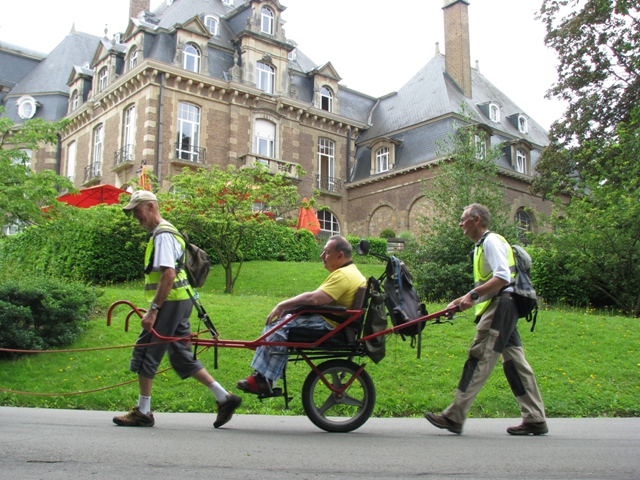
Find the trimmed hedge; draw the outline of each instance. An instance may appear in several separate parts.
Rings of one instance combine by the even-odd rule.
[[[0,347],[5,348],[26,350],[43,349],[68,345],[74,342],[82,332],[81,323],[88,320],[97,305],[97,295],[94,289],[77,283],[49,278],[10,281],[0,287]]]

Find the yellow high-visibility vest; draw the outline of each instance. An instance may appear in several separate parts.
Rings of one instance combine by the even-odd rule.
[[[493,276],[493,272],[489,272],[485,277],[481,276],[480,266],[482,265],[483,257],[483,242],[474,250],[474,284],[476,288],[487,282]],[[489,235],[494,235],[507,246],[508,256],[508,261],[510,270],[511,278],[515,278],[516,272],[516,263],[512,248],[505,238],[498,234],[494,233],[490,233]],[[481,296],[475,307],[475,315],[477,316],[482,314],[486,309],[493,298],[493,296]]]

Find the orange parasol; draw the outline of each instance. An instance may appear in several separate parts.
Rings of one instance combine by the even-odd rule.
[[[305,197],[303,200],[303,205],[300,209],[297,226],[297,230],[304,228],[316,235],[320,232],[320,224],[316,214],[312,207],[307,207],[308,201]]]

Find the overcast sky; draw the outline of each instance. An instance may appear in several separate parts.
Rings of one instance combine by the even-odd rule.
[[[398,90],[418,72],[434,55],[436,42],[440,42],[440,52],[445,53],[444,44],[442,0],[279,0],[287,8],[283,15],[287,39],[296,41],[300,49],[319,66],[330,61],[342,78],[341,84],[375,97]],[[472,67],[478,60],[481,73],[526,113],[547,129],[553,121],[561,116],[564,109],[560,102],[547,100],[543,97],[556,78],[554,52],[544,46],[544,26],[533,18],[543,0],[469,0],[471,55]],[[73,24],[79,31],[102,36],[107,24],[109,37],[127,27],[129,0],[1,0],[3,4],[0,10],[0,40],[48,54],[69,32]],[[151,0],[152,11],[163,0]]]

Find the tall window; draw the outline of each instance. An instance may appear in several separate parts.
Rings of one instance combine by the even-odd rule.
[[[378,173],[385,172],[389,170],[389,147],[381,147],[376,153],[376,172]]]
[[[71,110],[73,111],[77,109],[79,105],[79,94],[77,90],[74,90],[74,91],[71,98]]]
[[[73,182],[75,178],[76,159],[77,151],[77,146],[75,141],[68,144],[67,159],[66,172],[66,176]]]
[[[527,234],[528,233],[533,231],[533,223],[531,214],[521,207],[516,213],[515,218],[515,223],[518,231],[517,235],[519,240],[523,243],[526,244],[530,242],[530,240]]]
[[[274,32],[274,15],[272,11],[267,7],[263,7],[261,11],[261,32],[273,35]]]
[[[332,113],[333,103],[333,94],[331,90],[327,87],[323,86],[320,91],[321,99],[321,109]]]
[[[121,161],[129,161],[133,160],[133,151],[135,143],[135,117],[136,109],[135,105],[132,105],[126,109],[124,116],[123,127],[122,152]]]
[[[197,106],[181,102],[178,104],[178,121],[177,144],[177,149],[176,153],[178,158],[195,162],[199,161],[199,141],[200,119],[200,110]]]
[[[218,21],[216,17],[209,15],[208,14],[205,18],[205,25],[211,35],[217,35],[218,33]]]
[[[137,46],[133,46],[131,49],[129,57],[129,70],[133,69],[137,66],[138,62],[138,50]]]
[[[487,149],[486,143],[486,139],[483,135],[475,134],[474,138],[475,144],[476,152],[475,156],[477,160],[481,160],[485,158]]]
[[[522,116],[518,116],[518,128],[521,133],[527,133],[528,131],[528,123],[526,117]]]
[[[329,210],[317,211],[317,216],[319,221],[322,233],[331,236],[340,234],[340,227],[337,219]]]
[[[515,168],[517,172],[527,174],[527,155],[525,151],[521,149],[516,149],[516,159]]]
[[[107,86],[108,72],[107,67],[103,67],[99,72],[98,79],[98,90],[99,92],[103,91],[106,87]]]
[[[326,190],[333,191],[335,183],[334,173],[335,165],[335,145],[333,141],[325,138],[320,138],[318,142],[318,188]]]
[[[97,177],[101,175],[101,170],[103,154],[103,125],[100,125],[94,129],[93,148],[93,159],[90,170],[90,177]]]
[[[272,122],[262,119],[256,119],[254,126],[254,153],[261,156],[274,157],[275,136],[276,132],[276,125]]]
[[[257,88],[258,88],[266,92],[266,93],[273,94],[274,89],[274,85],[275,69],[271,66],[262,62],[258,62],[256,67],[257,73],[256,72],[257,80]]]
[[[184,69],[195,73],[199,73],[200,69],[200,62],[201,56],[200,52],[198,48],[192,44],[188,44],[184,47],[182,60],[182,65]]]
[[[490,118],[492,122],[499,123],[500,121],[500,110],[498,106],[494,104],[490,104]]]

